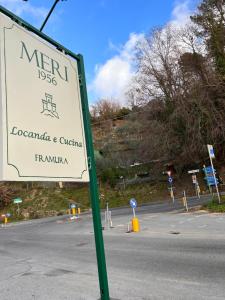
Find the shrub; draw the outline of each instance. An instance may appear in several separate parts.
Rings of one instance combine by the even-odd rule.
[[[11,203],[12,200],[15,195],[15,193],[12,188],[10,188],[7,184],[3,183],[0,183],[0,207],[3,208]]]

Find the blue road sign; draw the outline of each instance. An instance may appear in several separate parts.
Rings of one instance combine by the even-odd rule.
[[[204,178],[206,181],[208,186],[213,186],[217,184],[218,186],[219,182],[217,178],[216,179],[216,183],[215,180],[213,172],[213,170],[216,175],[216,171],[213,167],[212,169],[212,166],[208,166],[202,169],[204,170],[206,177]]]
[[[216,174],[216,170],[213,168],[211,167],[213,166],[208,166],[204,168],[203,169],[206,175],[207,174],[213,174],[213,169],[215,174]]]
[[[168,181],[171,185],[173,181],[173,178],[170,176],[168,177]]]
[[[219,184],[217,177],[216,179],[216,183],[215,184],[215,180],[214,176],[209,176],[205,177],[206,182],[207,180],[207,185],[210,186],[218,184],[217,185]]]
[[[215,156],[213,146],[208,144],[207,146],[209,154],[210,159],[211,158],[215,158]]]
[[[211,157],[213,157],[214,159],[215,156],[213,148],[211,148],[209,152]]]
[[[70,204],[70,208],[76,208],[76,204],[72,204],[74,203]]]
[[[131,200],[130,198],[130,204],[131,208],[136,208],[137,207],[137,203],[136,199],[132,198]]]

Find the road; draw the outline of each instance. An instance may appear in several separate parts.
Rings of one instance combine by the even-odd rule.
[[[168,201],[161,202],[157,202],[148,204],[144,204],[136,209],[137,212],[142,214],[149,213],[167,212],[171,212],[175,210],[183,210],[184,208],[181,197],[180,199],[175,199],[175,200],[174,204],[171,199],[166,200]],[[200,207],[204,204],[209,202],[211,200],[212,196],[208,194],[206,195],[202,195],[200,199],[196,197],[188,197],[187,200],[188,204],[188,208],[191,208]],[[112,210],[114,215],[118,216],[119,215],[129,215],[130,213],[130,208],[128,207],[125,207],[121,208],[113,208]]]
[[[104,234],[110,293],[112,299],[127,300],[175,299],[225,299],[225,214],[209,214],[203,211],[187,213],[181,210],[170,210],[164,211],[165,204],[155,204],[155,206],[144,206],[137,211],[141,227],[141,233],[127,233],[127,224],[131,217],[131,209],[124,208],[120,210],[112,210],[113,229],[104,229]],[[94,239],[91,215],[82,215],[81,220],[71,221],[56,218],[39,220],[0,228],[0,263],[1,267],[0,280],[0,299],[5,300],[59,300],[63,299],[88,300],[97,300],[99,296],[98,280],[94,244]]]

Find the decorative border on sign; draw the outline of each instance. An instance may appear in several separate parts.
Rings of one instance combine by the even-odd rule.
[[[82,115],[81,100],[80,92],[79,87],[79,80],[77,67],[74,66],[71,60],[67,57],[62,52],[58,51],[52,47],[50,46],[48,42],[44,43],[43,41],[38,39],[36,36],[32,35],[16,24],[12,24],[12,26],[10,27],[3,27],[4,35],[4,56],[5,78],[5,91],[6,117],[7,139],[7,163],[8,165],[13,167],[17,170],[18,174],[19,177],[24,178],[40,178],[59,179],[58,181],[60,181],[60,179],[80,179],[82,180],[83,174],[88,171],[88,165],[86,151],[86,146],[84,134],[84,128]],[[81,173],[80,177],[69,177],[49,176],[45,176],[25,175],[21,175],[21,174],[17,166],[10,162],[9,153],[8,148],[9,150],[9,146],[8,143],[9,139],[8,134],[9,136],[8,123],[8,114],[7,93],[7,82],[6,77],[7,79],[6,57],[6,30],[10,30],[14,28],[12,27],[16,27],[21,30],[28,35],[43,44],[49,48],[53,51],[67,59],[76,74],[76,87],[78,95],[78,101],[80,121],[82,131],[82,135],[83,149],[85,160],[85,167],[86,167]],[[88,181],[84,181],[84,182],[88,182],[89,180]]]

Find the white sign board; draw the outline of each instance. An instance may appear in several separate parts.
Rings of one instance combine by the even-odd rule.
[[[189,169],[188,174],[192,174],[200,172],[199,171],[199,169],[195,169],[197,170],[190,170]]]
[[[208,144],[207,146],[209,155],[209,157],[214,158],[215,158],[215,156],[213,146]]]
[[[197,183],[197,179],[196,175],[192,175],[192,180],[193,184],[196,184]]]
[[[22,199],[21,198],[17,198],[13,200],[13,203],[16,204],[22,203]]]
[[[0,15],[0,93],[0,180],[29,181],[72,181],[85,182],[89,181],[88,168],[83,123],[77,65],[76,61],[67,56],[33,34],[24,29],[3,15]]]

